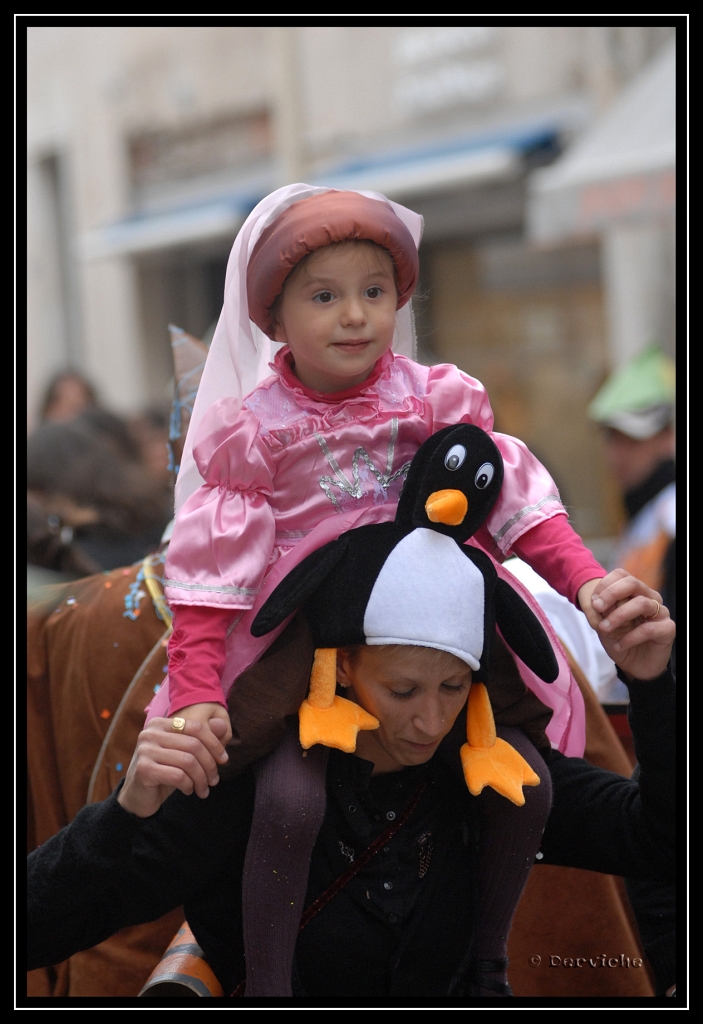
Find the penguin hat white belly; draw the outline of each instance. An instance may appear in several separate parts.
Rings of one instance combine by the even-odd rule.
[[[469,790],[476,795],[488,784],[518,805],[524,804],[523,785],[538,785],[538,777],[514,749],[497,737],[485,684],[490,678],[490,654],[496,625],[510,648],[539,678],[552,683],[559,673],[552,645],[538,619],[513,588],[499,577],[489,556],[466,542],[481,527],[497,499],[503,482],[503,461],[497,446],[485,432],[474,425],[460,424],[439,430],[420,447],[410,466],[394,522],[354,528],[308,556],[283,579],[256,616],[251,631],[257,637],[267,633],[300,608],[311,626],[316,648],[309,695],[300,710],[300,744],[306,749],[317,742],[353,753],[359,729],[377,729],[379,722],[356,704],[336,694],[337,648],[359,645],[414,645],[448,651],[473,669],[467,716],[467,741],[460,753]]]

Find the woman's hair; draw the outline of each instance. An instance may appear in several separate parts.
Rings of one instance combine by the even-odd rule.
[[[114,418],[101,416],[97,423],[91,415],[68,422],[44,424],[29,436],[27,444],[27,488],[40,495],[63,495],[78,506],[96,510],[102,525],[126,534],[165,526],[169,516],[163,497],[141,464],[128,455],[129,447],[120,429],[115,427]]]
[[[95,387],[81,374],[75,370],[65,370],[56,374],[48,383],[40,404],[39,417],[41,422],[57,419],[64,421],[79,415],[82,410],[96,407],[98,403],[98,397]],[[70,399],[68,406],[64,407],[65,399],[66,384],[83,393],[80,408],[76,403],[77,393]],[[58,415],[54,416],[55,410]]]
[[[338,648],[338,654],[346,656],[352,668],[356,665],[364,651],[377,651],[385,653],[390,657],[394,658],[397,664],[402,664],[403,661],[412,656],[412,652],[419,649],[432,652],[433,657],[429,659],[428,667],[437,665],[445,659],[450,652],[440,649],[408,644],[386,644],[378,645],[358,644]]]

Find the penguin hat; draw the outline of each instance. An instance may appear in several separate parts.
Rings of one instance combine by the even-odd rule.
[[[251,627],[253,636],[264,636],[297,610],[302,610],[310,624],[316,648],[308,696],[299,709],[300,743],[305,750],[318,743],[352,753],[359,730],[378,729],[379,721],[356,704],[336,694],[337,648],[355,645],[408,645],[439,649],[455,655],[473,670],[467,707],[467,742],[460,750],[467,787],[477,796],[487,784],[516,804],[524,804],[523,785],[539,785],[539,779],[519,753],[497,735],[485,682],[490,680],[490,654],[496,626],[511,649],[540,678],[549,684],[558,677],[558,666],[551,643],[538,619],[514,589],[498,576],[490,556],[466,542],[484,522],[497,499],[503,482],[503,456],[488,434],[474,425],[460,424],[440,429],[419,448],[410,466],[394,521],[355,528],[310,554],[282,580],[259,611]]]

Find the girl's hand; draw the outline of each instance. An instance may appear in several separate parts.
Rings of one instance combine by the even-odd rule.
[[[128,811],[140,817],[147,817],[155,813],[168,796],[177,789],[187,795],[195,793],[202,798],[208,797],[210,787],[219,783],[218,764],[225,764],[228,758],[222,742],[226,726],[217,716],[208,723],[186,720],[184,732],[173,732],[171,719],[153,718],[140,734],[118,801]]]
[[[582,610],[592,628],[597,631],[602,617],[595,608],[592,603],[592,597],[597,585],[602,581],[599,577],[588,581],[578,589],[577,599]]]
[[[597,631],[603,647],[614,662],[630,678],[645,680],[656,678],[666,669],[677,630],[661,600],[661,595],[620,567],[595,583],[591,598],[592,604],[600,620],[597,626]]]
[[[225,723],[225,732],[220,737],[224,745],[228,744],[232,737],[232,733],[229,715],[227,711],[221,704],[214,702],[205,702],[186,706],[169,716],[170,721],[177,717],[196,722],[207,724],[216,719]]]

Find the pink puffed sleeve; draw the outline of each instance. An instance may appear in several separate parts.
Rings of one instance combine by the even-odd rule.
[[[504,481],[499,498],[486,521],[485,527],[491,539],[491,553],[498,558],[507,555],[518,538],[534,526],[558,515],[566,515],[555,483],[545,468],[532,454],[523,442],[511,436],[493,432],[493,414],[486,391],[481,383],[450,364],[441,364],[430,368],[426,398],[426,412],[431,418],[432,434],[448,425],[463,422],[472,423],[489,433],[501,452],[504,463]],[[477,538],[483,543],[483,538],[477,534]]]
[[[268,450],[258,434],[259,422],[247,408],[241,409],[231,399],[223,399],[211,408],[201,423],[193,455],[205,482],[184,504],[176,520],[166,559],[164,586],[169,603],[238,609],[250,609],[260,587],[273,550],[275,531],[274,517],[269,501],[273,491],[274,465]]]
[[[462,422],[471,423],[490,433],[493,427],[493,413],[486,390],[481,382],[465,373],[452,364],[439,364],[429,368],[427,387],[425,398],[426,410],[431,416],[431,432],[435,433],[444,427]]]

